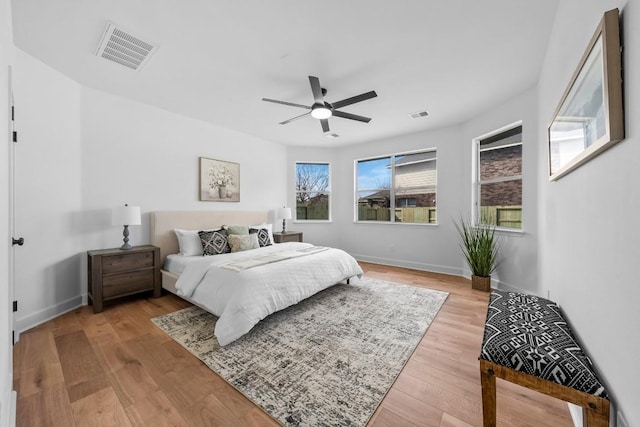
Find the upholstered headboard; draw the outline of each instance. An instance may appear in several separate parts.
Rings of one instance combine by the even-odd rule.
[[[159,246],[162,264],[167,255],[178,253],[179,251],[177,238],[173,229],[200,230],[218,228],[224,225],[249,225],[265,223],[268,219],[268,211],[161,211],[159,212],[151,212],[150,217],[151,233],[150,231],[151,245]]]

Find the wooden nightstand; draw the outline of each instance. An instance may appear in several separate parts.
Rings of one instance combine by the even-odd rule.
[[[147,245],[145,246],[136,246],[129,250],[116,249],[92,250],[87,252],[88,256],[88,296],[93,305],[94,313],[102,312],[104,302],[114,299],[143,292],[152,291],[154,299],[161,296],[160,249],[154,246]]]
[[[273,232],[274,243],[295,242],[303,242],[303,232],[287,231],[283,233],[281,232]]]

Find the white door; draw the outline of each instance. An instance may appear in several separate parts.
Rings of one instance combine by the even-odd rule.
[[[12,247],[9,253],[8,279],[9,301],[14,301],[15,289],[15,253],[16,249],[23,245],[24,239],[18,238],[15,233],[15,146],[17,138],[17,131],[15,127],[15,109],[12,85],[12,68],[9,66],[9,105],[10,111],[9,136],[10,140],[9,157],[9,229],[12,241]],[[14,327],[15,313],[11,317],[11,330],[14,331]],[[14,313],[17,308],[14,302],[12,303]],[[13,340],[15,344],[16,340],[14,336]]]
[[[0,359],[1,378],[0,399],[0,424],[10,426],[15,425],[15,392],[12,391],[13,377],[12,349],[10,344],[13,340],[12,333],[14,329],[14,318],[11,307],[14,296],[14,250],[10,240],[3,240],[6,246],[2,249],[2,259],[6,254],[7,264],[7,285],[2,287],[0,300],[3,306],[0,311],[2,330],[0,334],[0,340],[2,341]],[[4,170],[8,179],[6,188],[2,190],[2,194],[6,196],[7,207],[6,214],[0,215],[3,219],[3,236],[10,237],[13,232],[14,212],[13,196],[14,192],[14,148],[13,137],[14,133],[12,108],[13,102],[11,73],[13,69],[9,66],[0,72],[2,78],[0,94],[0,102],[6,104],[0,109],[4,114],[2,120],[7,120],[0,126],[3,134],[0,138],[7,147],[2,157],[5,164],[0,169]]]

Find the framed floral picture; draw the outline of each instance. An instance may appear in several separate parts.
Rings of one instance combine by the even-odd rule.
[[[200,176],[200,201],[229,202],[240,202],[240,168],[238,163],[236,163],[200,157],[200,166],[199,170]]]

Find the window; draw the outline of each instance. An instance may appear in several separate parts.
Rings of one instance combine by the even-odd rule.
[[[296,162],[296,205],[295,220],[302,221],[326,221],[330,220],[330,170],[328,163],[310,163]]]
[[[436,223],[436,213],[437,163],[435,148],[425,151],[397,154],[377,158],[356,160],[356,221],[396,222],[409,223]]]
[[[476,140],[476,183],[474,196],[477,208],[474,214],[476,222],[483,222],[495,225],[500,228],[515,229],[522,229],[522,126],[519,125]]]

